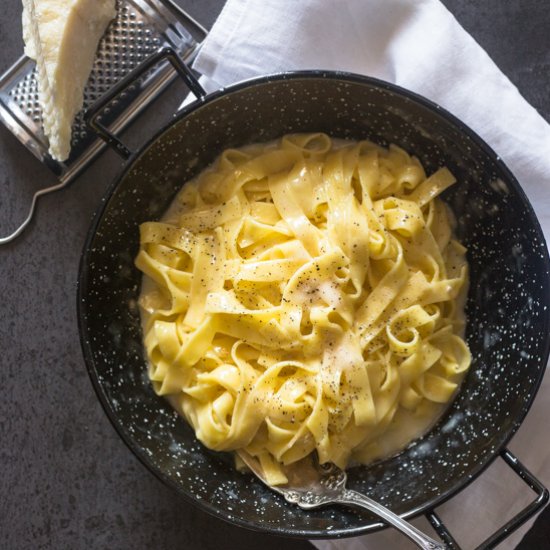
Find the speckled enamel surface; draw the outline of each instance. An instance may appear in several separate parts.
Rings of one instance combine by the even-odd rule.
[[[218,516],[249,527],[292,536],[323,537],[356,535],[381,526],[372,516],[336,507],[305,512],[287,503],[247,475],[234,470],[232,456],[211,452],[197,442],[190,428],[153,391],[148,380],[136,302],[141,276],[132,263],[138,249],[138,226],[143,221],[159,218],[183,183],[211,163],[224,148],[272,139],[288,132],[323,131],[335,137],[356,139],[369,138],[383,145],[395,143],[420,158],[429,173],[446,164],[460,182],[444,195],[457,216],[459,236],[467,247],[471,271],[471,284],[467,309],[467,338],[473,354],[473,365],[455,402],[433,431],[398,455],[372,466],[350,469],[348,487],[362,491],[399,513],[412,515],[431,508],[461,488],[487,465],[518,428],[538,388],[548,356],[550,289],[549,261],[541,230],[521,189],[507,169],[481,140],[441,109],[417,97],[377,81],[335,73],[275,76],[238,86],[193,105],[126,167],[120,179],[110,190],[92,228],[82,258],[78,300],[82,344],[90,375],[109,417],[130,448],[157,475],[183,495]]]

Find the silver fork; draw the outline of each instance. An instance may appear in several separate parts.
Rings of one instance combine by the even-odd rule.
[[[321,465],[315,460],[311,458],[306,458],[284,469],[289,482],[281,486],[273,486],[267,483],[259,460],[240,449],[237,454],[253,473],[266,485],[274,491],[280,494],[290,503],[295,504],[306,510],[333,504],[347,505],[364,508],[372,512],[400,531],[419,547],[425,550],[446,550],[446,545],[429,537],[415,527],[387,508],[363,494],[346,488],[347,475],[345,471],[330,463]]]

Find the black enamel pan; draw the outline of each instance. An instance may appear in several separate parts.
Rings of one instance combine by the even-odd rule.
[[[550,339],[550,263],[541,228],[521,187],[496,154],[469,128],[435,104],[404,89],[371,78],[338,72],[298,72],[256,78],[207,95],[193,76],[171,51],[162,51],[151,61],[150,66],[166,56],[198,98],[135,154],[97,123],[98,114],[137,74],[131,75],[89,114],[90,124],[126,159],[122,170],[106,194],[89,232],[81,260],[78,291],[78,316],[83,352],[92,382],[109,418],[128,446],[153,473],[191,502],[218,517],[242,526],[279,535],[314,538],[350,536],[371,532],[383,526],[376,517],[341,508],[328,508],[305,512],[287,503],[249,476],[235,471],[231,455],[211,452],[198,443],[192,431],[153,390],[148,380],[137,305],[141,274],[132,265],[139,246],[138,224],[161,216],[182,184],[210,164],[223,149],[273,139],[289,132],[324,132],[335,137],[358,140],[368,138],[384,146],[393,142],[419,158],[429,173],[445,164],[460,181],[443,196],[457,216],[459,238],[467,245],[472,278],[467,306],[467,339],[473,355],[473,365],[457,398],[441,421],[425,436],[397,456],[349,471],[349,486],[364,492],[406,518],[425,513],[442,537],[452,546],[453,540],[433,509],[462,489],[499,456],[535,491],[533,502],[484,543],[483,548],[494,545],[541,508],[549,495],[505,447],[519,427],[534,399],[548,359]]]

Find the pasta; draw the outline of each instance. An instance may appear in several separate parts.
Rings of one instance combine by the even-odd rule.
[[[445,167],[428,177],[419,161],[398,147],[384,148],[368,141],[348,142],[319,133],[287,135],[275,142],[224,151],[215,164],[183,187],[163,220],[144,223],[140,229],[141,247],[135,263],[144,274],[140,303],[150,378],[157,394],[167,396],[207,447],[220,451],[243,449],[258,458],[271,484],[286,483],[284,467],[316,451],[321,463],[332,462],[343,468],[353,462],[366,463],[397,452],[432,426],[454,395],[470,364],[470,353],[463,338],[467,267],[464,248],[453,236],[453,215],[438,195],[456,181]]]

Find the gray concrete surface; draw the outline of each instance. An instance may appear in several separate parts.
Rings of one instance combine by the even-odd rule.
[[[88,224],[101,196],[116,171],[117,159],[108,152],[69,189],[41,200],[35,222],[18,242],[0,249],[0,548],[7,549],[205,549],[308,549],[308,542],[284,541],[232,527],[193,508],[156,480],[130,453],[111,427],[97,400],[85,370],[78,339],[75,306],[75,289],[79,256]],[[539,111],[550,120],[550,8],[547,0],[444,0],[444,2]],[[53,181],[47,172],[0,126],[0,234],[5,234],[21,218],[33,191]],[[0,73],[21,54],[20,0],[2,0],[0,19]],[[224,2],[220,0],[178,0],[207,27],[213,23]],[[178,101],[178,95],[168,98],[156,109],[154,125],[158,125],[160,116],[167,118]],[[151,116],[136,131],[143,136],[151,124]]]

